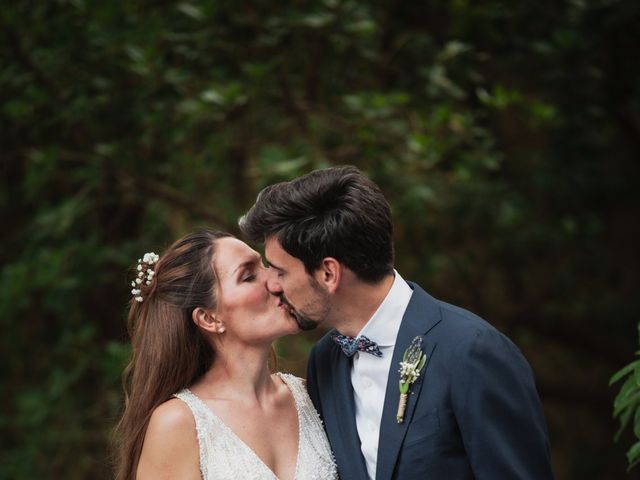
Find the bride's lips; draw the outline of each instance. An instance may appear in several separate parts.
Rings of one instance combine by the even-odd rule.
[[[294,307],[290,305],[288,301],[282,296],[280,296],[277,306],[285,311],[290,317],[294,319],[298,326],[300,330],[308,331],[313,329],[318,326],[318,322],[312,320],[303,315],[298,313]]]
[[[297,316],[294,308],[285,300],[281,297],[279,299],[278,307],[284,309],[288,314],[294,318],[297,318]]]

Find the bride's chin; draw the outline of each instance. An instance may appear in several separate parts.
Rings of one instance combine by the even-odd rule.
[[[289,325],[284,328],[280,329],[272,335],[271,342],[272,343],[278,340],[279,339],[293,335],[294,335],[300,332],[300,330],[297,326],[289,326]]]
[[[281,336],[289,335],[297,333],[300,331],[296,318],[285,310],[282,310],[278,316],[277,322],[282,328],[282,332]]]
[[[296,318],[288,314],[286,320],[288,328],[289,326],[288,330],[290,330],[290,333],[298,333],[300,330],[299,325]]]
[[[285,320],[293,322],[297,322],[297,320],[296,316],[291,313],[288,309],[283,307],[279,307],[280,309],[280,313]]]

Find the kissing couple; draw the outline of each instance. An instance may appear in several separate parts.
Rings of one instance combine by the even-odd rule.
[[[124,374],[125,408],[117,428],[117,479],[263,479],[300,480],[313,479],[374,480],[426,478],[433,480],[552,480],[547,430],[531,369],[515,344],[475,314],[436,299],[395,270],[391,210],[380,189],[355,167],[331,167],[265,188],[238,224],[247,241],[264,244],[265,258],[241,240],[222,232],[201,231],[183,236],[159,256],[150,252],[137,261],[127,324],[133,353]],[[306,381],[286,373],[271,373],[269,365],[275,339],[319,326],[330,330],[310,351]]]

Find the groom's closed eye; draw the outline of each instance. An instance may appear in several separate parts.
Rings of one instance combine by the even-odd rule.
[[[264,259],[264,263],[265,262],[267,267],[274,269],[278,274],[280,276],[285,273],[285,270],[282,268],[275,265],[268,260],[266,259]]]

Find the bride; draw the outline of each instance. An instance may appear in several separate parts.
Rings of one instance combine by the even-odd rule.
[[[131,360],[124,373],[125,409],[116,430],[118,458],[116,479],[311,479],[337,479],[337,471],[321,422],[307,394],[303,380],[284,373],[269,374],[268,361],[274,339],[298,332],[297,323],[266,289],[266,270],[259,254],[237,239],[225,233],[204,231],[189,234],[175,242],[162,256],[147,253],[138,263],[128,320],[132,349]]]

